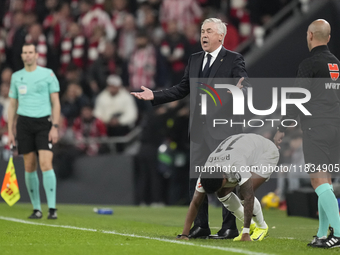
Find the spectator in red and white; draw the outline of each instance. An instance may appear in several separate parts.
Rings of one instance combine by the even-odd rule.
[[[155,45],[160,45],[160,44],[163,39],[165,35],[163,28],[159,24],[157,15],[157,11],[153,9],[151,4],[148,2],[146,2],[141,5],[137,11],[137,23],[138,27],[144,29],[147,33],[148,36],[152,41]]]
[[[132,54],[135,49],[135,42],[137,30],[136,29],[135,19],[133,15],[129,14],[124,17],[124,22],[122,27],[118,34],[118,54],[121,59],[125,61],[129,61],[128,60]]]
[[[95,3],[94,5],[94,0],[81,0],[80,5],[81,16],[79,18],[79,22],[86,37],[89,38],[93,35],[93,31],[97,26],[101,26],[105,29],[106,38],[111,41],[115,38],[116,34],[116,31],[111,22],[109,15],[104,11],[100,8],[96,7]]]
[[[71,16],[69,3],[65,2],[62,2],[58,7],[55,12],[54,12],[46,17],[43,22],[43,27],[45,32],[47,36],[47,41],[49,46],[53,49],[58,49],[61,42],[62,38],[67,32],[68,27],[70,23],[71,23],[73,19]]]
[[[8,141],[8,127],[7,123],[8,119],[8,109],[10,102],[9,93],[10,87],[10,83],[2,83],[0,87],[0,104],[2,107],[2,111],[0,114],[0,135],[1,139],[4,144],[8,144],[5,142]],[[9,149],[8,145],[4,148]]]
[[[241,42],[241,38],[236,27],[234,26],[232,22],[228,22],[227,19],[227,18],[224,14],[220,13],[217,16],[217,18],[221,19],[227,26],[227,35],[229,36],[225,36],[223,43],[223,45],[226,49],[234,51],[240,43]]]
[[[39,55],[38,58],[37,63],[39,66],[46,67],[47,63],[47,59],[48,49],[46,40],[46,36],[43,34],[42,27],[40,24],[37,23],[32,25],[29,28],[29,32],[26,36],[25,39],[26,43],[32,43],[37,46],[36,47],[37,51]]]
[[[64,74],[67,67],[71,62],[80,68],[85,68],[87,60],[86,47],[87,42],[85,36],[82,34],[80,26],[74,22],[69,25],[67,34],[64,37],[61,42],[61,52],[60,61],[61,65],[60,74]]]
[[[11,77],[13,72],[11,68],[7,67],[8,68],[4,68],[1,73],[1,83],[3,83],[10,84],[11,80]]]
[[[135,101],[133,97],[122,85],[122,81],[120,77],[116,75],[110,75],[107,79],[107,85],[105,89],[98,96],[95,103],[94,116],[95,116],[106,124],[108,136],[121,136],[125,135],[134,127],[137,120],[138,114],[138,110]]]
[[[97,155],[100,151],[101,145],[94,141],[84,142],[84,139],[98,138],[107,136],[106,126],[100,119],[96,118],[93,114],[93,108],[92,104],[86,104],[82,106],[81,111],[80,117],[77,118],[74,122],[72,128],[75,136],[75,140],[78,142],[76,146],[84,153],[89,156],[93,156]]]
[[[156,56],[156,52],[154,46],[150,43],[147,35],[145,31],[141,30],[137,33],[136,42],[136,50],[132,55],[130,59],[128,67],[129,75],[129,89],[132,91],[139,91],[142,85],[143,86],[151,89],[155,88],[155,81],[154,81],[156,70],[156,63],[157,65]]]
[[[164,40],[161,45],[160,51],[162,55],[166,59],[171,71],[172,84],[179,82],[183,76],[187,61],[185,57],[185,45],[187,45],[187,41],[184,35],[179,32],[176,21],[170,21],[167,25],[167,32]]]
[[[127,9],[128,5],[128,4],[127,0],[112,0],[112,9],[111,16],[112,16],[111,20],[113,25],[116,30],[117,31],[123,27],[124,25],[126,16],[130,14],[129,13]]]
[[[89,38],[88,42],[87,66],[91,66],[93,62],[97,60],[99,56],[99,54],[103,52],[105,48],[106,40],[104,28],[100,26],[98,26],[94,28],[92,32],[92,36]]]
[[[4,67],[5,62],[6,64],[6,43],[5,45],[6,38],[6,34],[7,34],[5,29],[1,27],[0,28],[0,72]]]
[[[13,23],[14,14],[18,12],[24,12],[24,0],[11,0],[10,3],[9,9],[4,16],[3,20],[3,24],[4,28],[8,31],[12,29]]]
[[[0,86],[0,104],[2,105],[3,109],[2,114],[1,112],[1,117],[7,124],[8,116],[8,109],[10,101],[9,94],[10,87],[10,83],[8,83],[2,82]]]
[[[112,74],[121,75],[122,73],[122,61],[117,56],[116,51],[116,47],[112,42],[106,41],[104,51],[100,54],[97,60],[89,67],[88,74],[88,80],[93,94],[96,95],[105,88],[107,84],[106,81],[108,76]]]
[[[167,24],[171,21],[177,20],[178,24],[179,31],[184,31],[185,27],[192,23],[196,23],[196,24],[200,23],[202,16],[202,10],[196,0],[185,0],[187,1],[179,0],[163,0],[160,10],[160,21],[165,31],[167,31]]]
[[[232,26],[233,26],[237,29],[240,37],[240,42],[244,41],[244,40],[248,39],[252,32],[252,26],[250,20],[250,15],[248,10],[247,7],[248,0],[232,0],[230,3],[230,12],[228,21],[229,27],[228,25],[228,30],[232,30],[230,32],[231,34],[233,29]],[[229,34],[226,38],[230,38]],[[228,48],[226,49],[230,49],[232,48]]]

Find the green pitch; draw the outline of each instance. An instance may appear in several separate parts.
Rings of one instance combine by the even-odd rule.
[[[291,255],[302,254],[338,254],[340,249],[325,250],[306,247],[306,245],[316,233],[318,224],[317,220],[295,217],[287,217],[284,211],[272,210],[264,210],[265,219],[270,227],[269,233],[270,236],[261,242],[242,243],[229,240],[204,240],[176,241],[175,236],[181,232],[187,209],[186,207],[174,207],[154,208],[144,207],[108,206],[114,210],[114,215],[99,215],[93,212],[93,206],[73,205],[58,205],[58,220],[47,220],[47,207],[43,205],[43,220],[28,220],[27,216],[32,212],[31,205],[19,203],[11,207],[4,203],[0,203],[0,255],[11,254],[57,255],[78,254],[84,255],[93,254],[98,255],[111,254],[138,254],[142,255],[159,254],[226,254],[230,255],[239,254],[259,255],[276,254],[287,254]],[[214,234],[218,231],[221,220],[221,208],[210,207],[210,225]]]

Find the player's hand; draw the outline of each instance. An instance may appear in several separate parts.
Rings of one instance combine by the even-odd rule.
[[[240,79],[236,85],[236,87],[238,87],[240,89],[244,88],[243,87],[243,85],[241,84],[244,80],[246,78],[243,77],[241,78]],[[228,91],[228,93],[233,93],[230,91]]]
[[[152,90],[149,89],[143,86],[140,88],[144,91],[142,92],[131,92],[131,96],[132,95],[141,100],[153,100],[154,98],[154,96]]]
[[[181,234],[183,235],[178,235],[176,238],[176,240],[189,240],[188,236],[186,235],[185,235]]]
[[[7,142],[8,146],[12,147],[11,146],[11,145],[14,146],[16,146],[15,138],[13,134],[11,133],[9,133],[8,136],[8,144]]]
[[[49,133],[49,141],[53,142],[51,143],[54,144],[58,142],[59,135],[58,132],[58,129],[53,127],[52,127]]]
[[[252,239],[250,237],[249,233],[245,233],[243,234],[242,235],[242,236],[240,240],[241,241],[252,241]]]
[[[278,148],[279,149],[281,149],[281,147],[279,146],[282,141],[283,137],[284,139],[285,133],[283,132],[281,132],[278,130],[275,135],[273,139],[275,144]]]

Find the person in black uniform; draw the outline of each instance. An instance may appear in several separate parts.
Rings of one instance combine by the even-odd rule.
[[[338,82],[340,62],[329,50],[327,45],[330,39],[330,33],[331,29],[329,23],[324,20],[320,19],[311,23],[307,32],[307,41],[311,56],[303,61],[299,67],[297,77],[302,79],[297,79],[296,86],[304,88],[309,90],[311,94],[310,100],[303,105],[312,115],[300,114],[295,105],[287,105],[287,115],[281,119],[294,119],[300,116],[302,131],[303,129],[303,151],[306,164],[304,169],[309,173],[312,185],[318,196],[319,226],[318,232],[314,239],[307,245],[313,247],[320,247],[327,248],[340,247],[340,221],[338,203],[333,191],[330,172],[339,167],[340,151],[340,115],[339,86],[332,86]],[[279,144],[281,143],[286,128],[280,125],[274,139],[275,144],[280,148]],[[327,234],[329,225],[334,229],[327,238]],[[297,98],[299,97],[295,94],[292,98]],[[285,121],[286,126],[289,121]]]
[[[231,95],[226,97],[223,103],[224,108],[220,112],[216,110],[214,113],[206,116],[199,116],[198,110],[199,100],[199,90],[196,82],[190,83],[190,78],[233,78],[239,80],[236,86],[241,89],[246,95],[246,89],[249,85],[245,80],[244,85],[240,85],[244,78],[248,77],[245,68],[245,64],[242,55],[228,50],[222,46],[227,30],[225,25],[220,19],[210,18],[204,21],[201,28],[201,43],[203,51],[191,55],[183,77],[180,83],[168,89],[154,92],[142,86],[143,93],[132,93],[136,98],[144,100],[152,100],[153,105],[161,104],[181,99],[190,94],[190,112],[189,127],[191,134],[190,151],[191,173],[195,172],[192,167],[204,165],[209,155],[225,137],[243,132],[240,125],[215,128],[205,123],[215,118],[221,118],[239,122],[240,116],[233,116],[232,111],[232,100]],[[208,201],[206,197],[194,222],[194,226],[190,231],[189,238],[206,237],[211,234],[208,222]],[[230,212],[223,208],[223,222],[222,227],[218,234],[209,237],[219,239],[226,238],[233,238],[239,235],[236,227],[235,218]],[[195,187],[197,178],[190,179],[190,192],[192,197],[195,191]],[[201,131],[196,132],[197,128]]]

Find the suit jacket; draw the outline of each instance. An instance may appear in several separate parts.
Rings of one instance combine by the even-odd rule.
[[[194,114],[194,110],[200,102],[197,102],[198,86],[197,81],[203,78],[198,79],[201,69],[205,52],[202,51],[191,55],[186,66],[185,73],[180,83],[170,88],[159,91],[154,91],[154,99],[152,102],[153,105],[161,104],[181,99],[185,97],[190,93],[190,110],[189,131],[193,126]],[[224,139],[228,136],[242,132],[242,125],[236,125],[230,126],[230,121],[239,122],[242,116],[233,116],[232,105],[233,100],[231,94],[227,93],[227,89],[224,92],[219,94],[223,103],[223,107],[217,107],[211,103],[212,100],[208,100],[208,108],[209,110],[206,116],[205,115],[209,136],[219,140]],[[227,50],[223,46],[211,67],[208,82],[209,84],[214,78],[234,78],[232,84],[236,85],[237,81],[242,77],[248,77],[245,67],[245,63],[241,54]],[[214,128],[211,124],[214,118],[225,119],[229,120],[228,125],[219,125]],[[241,84],[244,86],[242,90],[246,95],[246,90],[250,85],[246,80]]]

